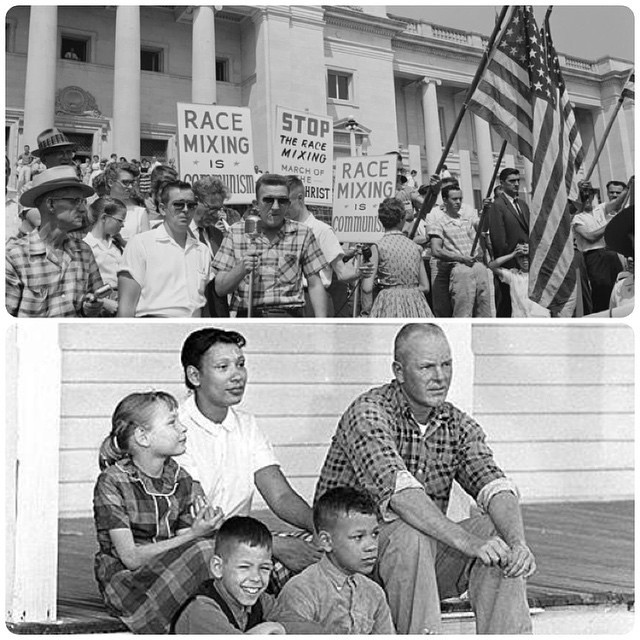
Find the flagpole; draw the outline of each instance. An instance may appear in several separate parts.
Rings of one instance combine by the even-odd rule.
[[[635,69],[632,68],[626,81],[613,113],[604,132],[603,137],[596,151],[595,156],[589,169],[586,175],[583,179],[585,182],[589,180],[594,170],[614,123],[617,116],[623,104],[625,97],[625,93],[624,89]]]
[[[447,141],[443,149],[441,157],[433,173],[437,175],[440,173],[445,162],[462,121],[468,107],[468,103],[476,89],[488,63],[496,40],[501,28],[505,16],[510,7],[509,5],[504,5],[501,10],[481,60],[471,84],[468,90],[463,104]],[[427,214],[432,208],[437,198],[438,192],[429,187],[412,229],[408,237],[413,239],[418,229],[420,222],[424,220]]]
[[[508,140],[504,139],[501,147],[490,183],[487,191],[486,200],[492,196],[493,189],[506,148]],[[477,228],[470,255],[474,256],[480,235],[483,230],[488,207],[483,206],[481,212]]]

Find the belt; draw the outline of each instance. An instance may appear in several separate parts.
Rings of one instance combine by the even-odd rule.
[[[260,318],[281,317],[303,317],[303,306],[268,306],[264,307],[259,307],[252,309],[252,316]],[[237,312],[237,317],[247,317],[247,309],[242,309]]]

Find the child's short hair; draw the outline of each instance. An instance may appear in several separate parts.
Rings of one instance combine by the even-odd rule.
[[[223,558],[231,554],[237,545],[245,544],[251,547],[261,547],[267,549],[270,553],[272,549],[272,536],[268,528],[261,522],[252,517],[238,516],[234,516],[225,521],[217,532],[215,540],[215,554]]]
[[[366,493],[350,487],[337,487],[327,491],[319,498],[314,506],[313,513],[314,526],[317,532],[324,530],[331,530],[339,518],[347,516],[351,513],[357,513],[377,516],[377,507],[372,498]]]

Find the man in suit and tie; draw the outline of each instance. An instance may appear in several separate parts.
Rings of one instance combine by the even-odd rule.
[[[519,199],[520,174],[516,168],[505,168],[499,173],[500,184],[502,191],[495,199],[488,213],[490,237],[495,259],[496,258],[512,253],[517,245],[529,243],[529,217],[530,213],[527,204]],[[496,301],[498,317],[511,317],[511,303],[509,286],[499,281],[499,297]],[[504,269],[517,268],[513,260],[504,264]]]

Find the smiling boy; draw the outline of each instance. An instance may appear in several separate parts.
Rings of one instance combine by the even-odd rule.
[[[272,568],[271,552],[272,544],[271,534],[263,524],[253,518],[236,516],[226,521],[217,533],[215,553],[211,561],[211,571],[213,578],[202,583],[197,592],[186,604],[178,615],[174,626],[175,634],[285,634],[284,626],[276,622],[266,622],[265,618],[273,607],[273,597],[265,593]]]
[[[390,612],[383,589],[368,577],[373,571],[377,561],[379,527],[375,503],[365,494],[349,487],[338,487],[328,491],[318,499],[314,508],[314,522],[319,539],[326,554],[319,562],[309,567],[286,583],[269,618],[284,623],[303,620],[320,625],[327,634],[396,634]]]

